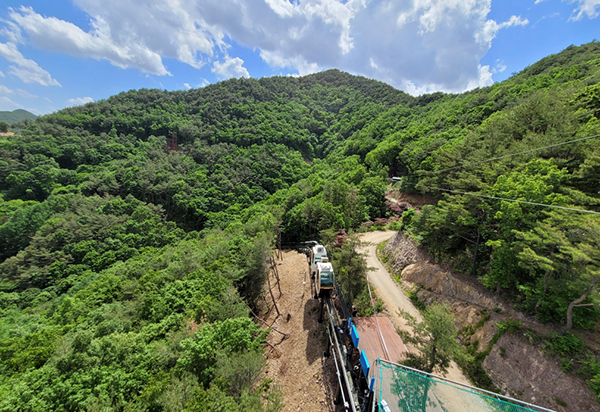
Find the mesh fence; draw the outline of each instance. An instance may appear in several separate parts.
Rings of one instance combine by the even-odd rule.
[[[417,411],[446,412],[463,411],[518,412],[547,410],[542,408],[536,409],[513,403],[479,392],[474,388],[470,389],[449,383],[431,376],[420,374],[396,365],[381,362],[377,362],[378,386],[377,390],[380,406],[387,405],[388,409],[380,407],[380,411],[390,412],[401,411]]]

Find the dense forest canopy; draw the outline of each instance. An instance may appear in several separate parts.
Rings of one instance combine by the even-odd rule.
[[[429,195],[437,204],[404,214],[401,227],[434,255],[477,277],[484,285],[513,298],[525,310],[544,321],[589,328],[597,320],[598,248],[600,221],[597,215],[493,199],[504,198],[600,212],[600,146],[593,136],[600,134],[600,43],[593,42],[546,58],[499,84],[458,95],[438,93],[412,97],[385,84],[334,70],[297,78],[234,79],[190,91],[136,90],[13,125],[21,133],[0,139],[0,410],[278,410],[278,394],[269,381],[255,382],[261,367],[263,333],[247,315],[256,306],[267,271],[266,258],[279,232],[284,243],[315,239],[326,229],[358,230],[363,222],[393,215],[385,199],[389,176],[403,176],[402,191]],[[176,135],[178,150],[167,150],[167,140]],[[252,380],[236,381],[241,372]]]

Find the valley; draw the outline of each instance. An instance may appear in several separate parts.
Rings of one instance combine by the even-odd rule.
[[[189,90],[138,89],[8,125],[11,133],[0,136],[0,411],[223,411],[334,410],[335,377],[333,360],[321,356],[327,341],[326,325],[316,322],[320,305],[311,296],[305,256],[291,251],[306,248],[306,240],[325,244],[341,293],[358,317],[373,317],[379,305],[400,331],[406,326],[397,309],[445,319],[446,345],[464,373],[451,364],[448,377],[561,410],[596,410],[599,392],[600,257],[600,145],[600,43],[593,41],[546,57],[499,83],[458,94],[437,92],[413,96],[379,81],[333,69],[297,77],[234,78]],[[376,258],[376,243],[390,239],[380,255],[394,278],[401,278],[406,296]],[[425,361],[410,356],[407,362],[434,370],[448,358]],[[276,262],[280,277],[273,278],[272,251],[287,250]],[[368,277],[382,302],[370,301]]]

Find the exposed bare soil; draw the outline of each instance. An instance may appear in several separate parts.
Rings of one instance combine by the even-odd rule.
[[[596,411],[600,410],[596,397],[583,379],[573,373],[566,373],[561,370],[560,359],[542,350],[528,334],[527,329],[532,329],[537,334],[546,336],[554,332],[560,332],[559,327],[537,323],[535,319],[520,312],[508,301],[486,290],[472,278],[467,275],[453,272],[448,266],[436,264],[424,251],[418,249],[414,243],[404,235],[399,234],[389,242],[383,252],[388,255],[388,263],[396,274],[401,273],[403,287],[410,288],[420,284],[420,290],[417,295],[426,305],[434,301],[445,301],[451,304],[459,328],[476,328],[469,341],[473,344],[477,344],[477,351],[485,351],[498,328],[497,323],[508,320],[519,320],[524,328],[519,332],[504,334],[494,346],[482,365],[494,383],[504,394],[528,402],[554,409],[558,411]],[[583,338],[589,349],[599,350],[598,334],[590,331],[574,331]]]
[[[324,323],[318,323],[320,305],[318,300],[314,299],[305,255],[292,251],[283,252],[283,260],[278,261],[277,266],[280,280],[281,296],[273,274],[270,279],[280,316],[273,305],[270,293],[266,290],[265,299],[271,309],[265,320],[270,325],[287,336],[272,330],[267,340],[274,348],[267,348],[268,360],[264,378],[271,378],[282,389],[285,406],[283,411],[336,411],[333,402],[336,386],[335,368],[332,357],[324,358],[323,354],[326,348],[327,334]]]

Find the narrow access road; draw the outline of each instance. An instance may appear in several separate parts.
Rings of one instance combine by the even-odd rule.
[[[377,269],[368,273],[368,278],[374,291],[383,302],[388,317],[397,328],[405,331],[409,330],[405,319],[397,314],[401,310],[407,312],[419,321],[423,320],[419,311],[413,304],[382,264],[377,257],[376,250],[377,244],[386,241],[398,232],[392,231],[375,231],[362,234],[359,238],[364,242],[368,242],[367,246],[360,250],[360,252],[366,254],[367,266]],[[467,384],[471,384],[453,361],[447,373],[443,376],[448,379]],[[415,350],[409,346],[409,350]]]

